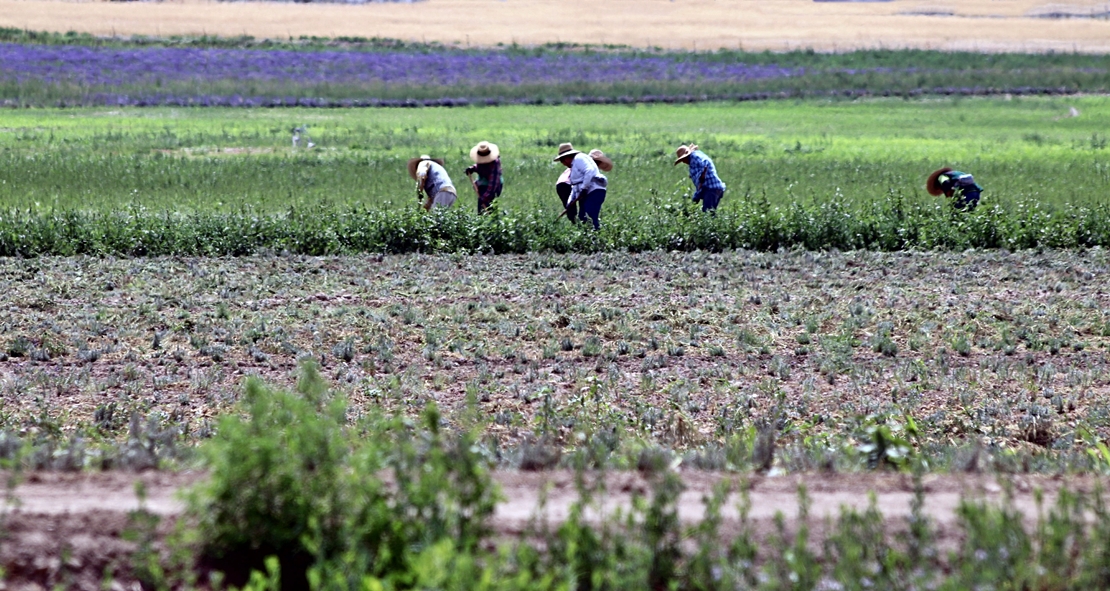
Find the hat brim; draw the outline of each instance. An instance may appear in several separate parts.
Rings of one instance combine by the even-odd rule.
[[[420,156],[409,160],[407,164],[407,169],[410,177],[414,180],[416,180],[416,171],[419,164],[423,159]],[[435,162],[441,166],[445,165],[445,160],[440,158],[429,158],[428,160]]]
[[[952,171],[953,169],[949,167],[944,167],[931,173],[926,182],[926,191],[933,196],[939,196],[945,192],[936,180],[943,174]]]
[[[689,153],[686,154],[676,159],[673,164],[675,166],[679,163],[689,158]]]
[[[594,161],[600,170],[607,172],[611,171],[613,168],[613,160],[605,156],[596,157],[590,156]]]
[[[476,164],[483,164],[492,162],[498,159],[500,154],[498,146],[491,143],[486,143],[490,150],[487,155],[479,155],[478,153],[480,145],[477,145],[472,148],[470,152],[470,157]]]
[[[558,156],[553,159],[553,162],[561,161],[564,158],[583,153],[580,151],[576,150],[572,150],[567,152],[559,154]]]

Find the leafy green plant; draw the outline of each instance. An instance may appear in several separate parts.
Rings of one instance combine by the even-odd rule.
[[[249,381],[244,399],[246,419],[233,414],[222,418],[215,437],[202,448],[212,479],[191,493],[190,506],[199,532],[202,560],[206,567],[226,573],[231,584],[262,584],[249,573],[262,570],[271,556],[280,564],[281,588],[306,585],[320,569],[353,567],[349,583],[355,586],[366,574],[400,584],[411,580],[418,549],[447,539],[458,551],[472,552],[487,533],[485,524],[497,497],[487,472],[486,459],[478,452],[472,435],[463,433],[456,441],[441,432],[440,417],[434,406],[427,407],[419,428],[403,419],[370,418],[356,429],[348,425],[346,399],[329,391],[314,365],[306,364],[295,393],[269,389],[256,380]]]
[[[906,423],[888,418],[873,416],[867,417],[863,425],[862,442],[856,449],[864,456],[868,469],[878,469],[889,467],[900,469],[910,468],[914,457],[914,447],[909,438],[918,435],[918,429],[914,420],[907,415],[904,419]]]

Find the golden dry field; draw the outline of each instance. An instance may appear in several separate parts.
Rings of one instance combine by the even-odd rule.
[[[1082,17],[1110,12],[1110,2],[1087,0],[1051,3],[1040,0],[965,0],[939,4],[916,0],[859,3],[792,0],[431,0],[415,3],[380,3],[357,5],[186,0],[159,2],[128,2],[33,0],[0,0],[0,25],[40,31],[76,31],[102,35],[250,35],[264,39],[304,35],[384,37],[462,45],[531,44],[566,42],[700,50],[741,47],[748,50],[810,48],[831,51],[881,47],[992,51],[1048,51],[1110,52],[1110,19]],[[1072,14],[1074,18],[1041,18],[1044,13]]]

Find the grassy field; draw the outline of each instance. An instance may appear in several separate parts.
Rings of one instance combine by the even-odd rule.
[[[1104,149],[1110,124],[1110,100],[1099,97],[828,101],[679,105],[526,107],[394,110],[251,110],[236,109],[0,110],[0,156],[3,160],[0,201],[19,210],[81,209],[108,210],[140,206],[156,211],[225,210],[247,206],[265,212],[323,201],[380,208],[409,207],[415,202],[403,162],[423,152],[445,158],[450,173],[463,190],[470,146],[486,138],[502,149],[507,183],[501,206],[509,212],[558,211],[552,188],[561,166],[551,161],[560,142],[569,141],[584,149],[599,147],[616,160],[606,209],[611,215],[638,214],[648,196],[679,197],[690,188],[683,166],[671,166],[675,146],[695,141],[714,159],[733,196],[763,192],[775,204],[843,197],[854,203],[867,203],[891,190],[934,203],[923,191],[924,176],[944,163],[974,172],[994,204],[1037,198],[1046,204],[1095,202],[1103,196],[1110,153]],[[292,148],[291,128],[307,124],[315,149]],[[474,196],[460,190],[468,209]]]
[[[712,233],[706,248],[737,246],[769,248],[798,243],[812,247],[1011,246],[1103,244],[1105,188],[1110,177],[1110,151],[1106,151],[1110,103],[1103,97],[823,101],[620,106],[572,106],[391,110],[259,110],[215,109],[18,110],[0,111],[0,199],[8,208],[2,242],[9,253],[130,252],[128,228],[163,228],[165,244],[148,239],[148,253],[200,252],[181,245],[220,225],[259,227],[235,239],[240,245],[214,248],[213,253],[287,248],[297,252],[490,249],[498,251],[676,247],[670,235]],[[615,159],[600,244],[582,242],[583,234],[552,220],[560,210],[552,188],[560,167],[550,159],[564,140],[584,149],[600,148]],[[500,216],[482,227],[494,237],[488,248],[467,239],[474,203],[462,173],[469,147],[485,138],[501,145],[506,178]],[[712,156],[730,189],[718,218],[689,217],[685,167],[671,166],[674,147],[693,140]],[[419,216],[404,162],[422,152],[445,158],[463,199],[448,218]],[[943,164],[973,172],[986,190],[982,207],[972,215],[952,219],[944,200],[927,196],[922,187],[927,173]],[[329,247],[282,245],[280,234],[297,225]],[[292,148],[291,127],[307,124],[315,149]],[[768,232],[750,230],[757,219],[771,219]],[[382,231],[417,232],[407,241]]]
[[[609,44],[691,50],[746,49],[778,51],[809,47],[823,51],[842,51],[859,48],[904,47],[980,51],[1060,51],[1105,52],[1110,50],[1110,20],[1085,18],[1053,19],[1031,17],[1054,9],[1079,16],[1106,10],[1098,0],[1073,0],[1064,6],[1039,0],[977,0],[936,7],[912,0],[883,3],[815,3],[802,0],[697,0],[679,3],[662,0],[615,0],[602,7],[580,0],[553,3],[546,0],[433,0],[411,4],[381,3],[358,6],[254,3],[225,3],[191,0],[170,3],[120,4],[105,2],[66,2],[54,0],[1,0],[0,26],[52,31],[76,31],[104,35],[248,35],[281,39],[299,35],[384,37],[475,46],[567,42],[598,45]]]

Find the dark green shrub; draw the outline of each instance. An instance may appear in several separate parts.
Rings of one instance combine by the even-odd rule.
[[[247,418],[224,416],[219,422],[216,436],[202,448],[212,478],[193,493],[191,502],[202,540],[202,565],[227,573],[229,582],[241,585],[251,570],[261,570],[266,556],[277,556],[283,568],[283,577],[288,584],[299,569],[301,576],[314,559],[302,540],[312,532],[311,527],[333,530],[343,522],[342,476],[348,462],[350,440],[345,431],[345,400],[327,395],[326,387],[313,365],[306,365],[296,393],[269,389],[256,379],[247,381],[245,400]]]
[[[243,417],[234,415],[221,418],[216,436],[202,448],[212,478],[192,493],[190,507],[198,529],[202,568],[225,573],[230,584],[245,585],[252,571],[263,571],[267,557],[277,557],[282,588],[359,588],[367,577],[380,579],[395,587],[408,588],[418,580],[418,566],[430,549],[464,555],[474,552],[488,533],[486,523],[497,501],[486,459],[472,434],[447,435],[441,431],[438,410],[430,404],[420,426],[400,417],[389,419],[373,416],[356,425],[348,425],[346,399],[330,393],[314,365],[306,364],[295,393],[271,389],[254,380],[248,381]]]

